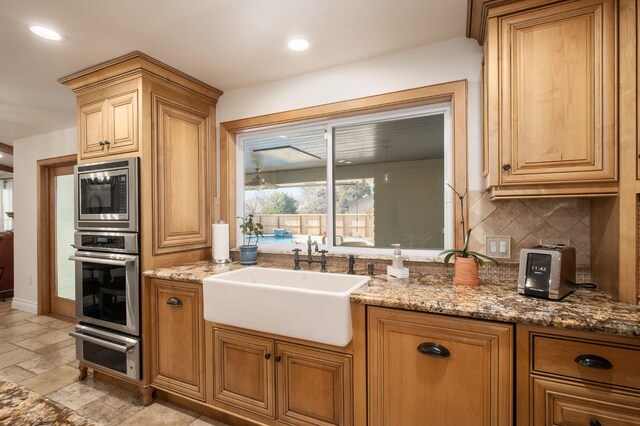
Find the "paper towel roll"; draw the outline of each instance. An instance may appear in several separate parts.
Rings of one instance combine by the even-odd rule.
[[[222,263],[229,259],[229,224],[212,224],[212,254],[213,260]]]

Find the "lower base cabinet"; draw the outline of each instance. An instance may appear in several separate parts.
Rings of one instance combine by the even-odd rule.
[[[171,281],[151,279],[149,284],[150,292],[150,311],[151,325],[150,329],[151,365],[151,384],[157,388],[205,401],[204,324],[201,285]]]
[[[640,341],[636,338],[620,337],[558,329],[519,325],[517,331],[518,350],[517,365],[518,399],[518,425],[541,426],[553,425],[562,426],[640,426]]]
[[[390,426],[403,425],[420,426],[443,425],[511,425],[513,421],[513,342],[513,329],[511,325],[375,307],[369,307],[368,312],[368,365],[369,411],[368,424],[372,426]]]
[[[352,425],[352,355],[345,354],[214,327],[213,332],[214,356],[214,400],[283,423],[295,425]]]

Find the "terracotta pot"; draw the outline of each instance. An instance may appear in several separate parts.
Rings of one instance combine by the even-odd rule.
[[[454,284],[469,285],[479,285],[480,283],[478,272],[478,264],[475,258],[470,257],[466,258],[456,256],[455,261],[454,269],[455,273],[454,278]]]

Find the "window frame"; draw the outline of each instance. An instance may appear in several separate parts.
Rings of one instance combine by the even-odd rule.
[[[240,133],[247,130],[261,128],[266,130],[283,124],[308,123],[331,119],[336,119],[374,112],[386,111],[405,107],[435,104],[449,101],[451,105],[451,128],[453,140],[453,186],[461,192],[468,188],[467,175],[467,80],[459,80],[450,82],[421,87],[304,108],[241,119],[220,123],[219,158],[219,186],[216,206],[215,219],[235,224],[237,200],[237,140]],[[465,203],[464,210],[454,202],[455,246],[461,246],[463,241],[462,218],[467,218],[468,203]],[[230,243],[232,247],[237,247],[237,232],[231,232]]]

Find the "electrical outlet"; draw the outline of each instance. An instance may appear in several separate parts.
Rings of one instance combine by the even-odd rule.
[[[511,258],[511,236],[485,236],[485,252],[488,256],[496,258]]]

